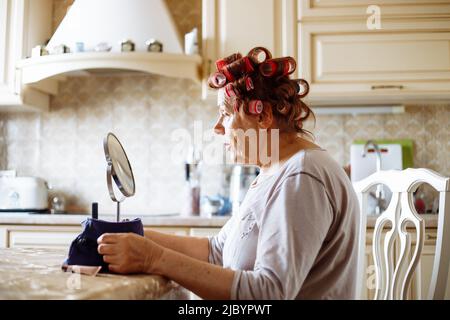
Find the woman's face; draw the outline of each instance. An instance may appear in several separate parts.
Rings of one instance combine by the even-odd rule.
[[[242,101],[231,98],[219,106],[219,116],[214,128],[215,134],[224,135],[225,139],[225,146],[227,151],[231,152],[231,159],[236,163],[258,165],[258,144],[259,138],[258,134],[259,130],[258,121],[256,116],[247,115],[244,111],[244,106]],[[238,103],[239,107],[234,109],[232,106]]]

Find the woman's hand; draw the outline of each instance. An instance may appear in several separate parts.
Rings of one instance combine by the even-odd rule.
[[[133,233],[106,233],[98,238],[98,250],[99,254],[103,255],[103,260],[109,264],[109,270],[112,272],[124,274],[131,273],[152,273],[157,262],[161,256],[163,251],[163,248],[149,239]]]

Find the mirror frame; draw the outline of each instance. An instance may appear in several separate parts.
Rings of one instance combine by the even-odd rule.
[[[104,139],[103,143],[105,156],[107,163],[108,167],[107,168],[107,175],[108,189],[112,200],[116,202],[122,202],[126,197],[130,197],[135,194],[136,188],[135,180],[132,168],[127,155],[122,145],[117,136],[110,132]],[[110,137],[116,140],[122,149],[128,164],[133,182],[133,188],[132,192],[128,192],[124,187],[115,171],[113,161],[111,157],[111,153],[109,149],[108,142]],[[114,193],[111,175],[116,185],[124,197],[120,200],[118,200]]]

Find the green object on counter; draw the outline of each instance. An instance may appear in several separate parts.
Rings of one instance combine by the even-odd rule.
[[[380,140],[374,140],[374,142],[380,145],[383,144],[400,144],[402,147],[402,163],[403,169],[411,168],[414,166],[413,157],[413,140],[409,139],[392,139],[394,140],[386,139],[382,139]],[[364,144],[369,140],[356,140],[355,139],[354,144]]]

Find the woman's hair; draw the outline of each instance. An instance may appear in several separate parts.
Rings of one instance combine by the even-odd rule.
[[[292,57],[272,58],[270,51],[263,47],[255,47],[244,58],[239,52],[216,61],[217,71],[209,77],[208,83],[211,88],[220,89],[224,91],[226,106],[235,110],[242,106],[247,114],[255,114],[255,110],[249,110],[250,101],[261,101],[263,105],[270,104],[272,108],[272,112],[277,121],[280,130],[312,135],[310,131],[303,129],[303,123],[310,117],[315,118],[314,113],[301,99],[309,93],[309,83],[303,79],[290,79],[290,75],[296,70],[296,61]],[[230,101],[234,101],[233,106],[230,105]]]

